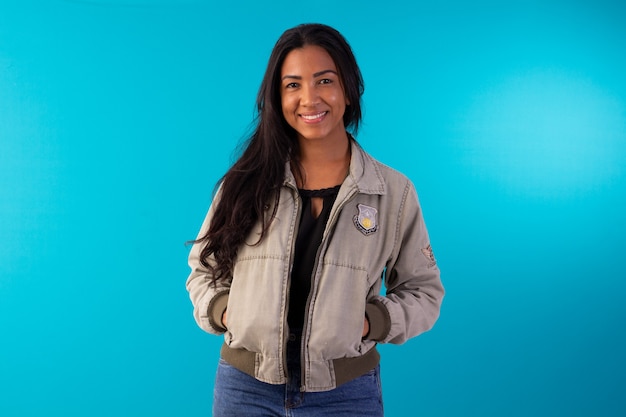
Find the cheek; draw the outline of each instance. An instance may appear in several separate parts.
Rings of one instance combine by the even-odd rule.
[[[294,100],[288,96],[284,96],[282,97],[281,98],[281,102],[282,112],[284,116],[286,119],[293,118],[294,104],[293,102]]]
[[[339,94],[334,97],[334,106],[339,110],[342,115],[342,117],[345,110],[348,103],[344,96],[340,94]]]
[[[346,108],[344,107],[348,104],[346,99],[342,91],[334,91],[327,96],[327,101],[328,103],[332,103],[333,106]]]

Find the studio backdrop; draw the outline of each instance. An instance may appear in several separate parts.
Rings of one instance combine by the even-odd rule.
[[[210,415],[214,375],[222,339],[202,332],[195,324],[186,289],[188,240],[195,238],[217,183],[252,126],[256,94],[273,44],[285,29],[304,22],[321,22],[338,28],[352,45],[365,79],[364,122],[356,138],[371,155],[407,174],[416,185],[447,294],[435,329],[400,346],[381,346],[385,414],[394,417],[431,416],[626,416],[626,121],[626,6],[617,1],[354,1],[332,2],[173,0],[10,0],[0,3],[0,416],[169,416]]]

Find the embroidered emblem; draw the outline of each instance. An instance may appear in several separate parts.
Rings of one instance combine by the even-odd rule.
[[[425,248],[422,248],[421,251],[428,260],[430,261],[429,266],[433,266],[437,263],[436,262],[432,248],[430,244]]]
[[[363,204],[357,204],[358,212],[353,218],[353,221],[358,230],[362,232],[364,235],[368,235],[377,231],[378,227],[376,216],[377,216],[377,209]]]

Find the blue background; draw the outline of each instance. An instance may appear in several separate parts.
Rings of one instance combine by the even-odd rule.
[[[447,291],[441,318],[432,331],[401,346],[383,346],[383,385],[387,416],[626,416],[626,255],[626,6],[618,1],[408,2],[287,2],[172,0],[17,0],[0,2],[0,416],[155,416],[210,415],[213,377],[221,341],[196,328],[184,284],[188,273],[186,240],[194,238],[209,205],[213,186],[232,160],[235,147],[250,128],[256,93],[272,46],[284,29],[302,22],[319,21],[337,27],[352,44],[366,80],[365,121],[358,139],[372,155],[409,175],[416,184]]]

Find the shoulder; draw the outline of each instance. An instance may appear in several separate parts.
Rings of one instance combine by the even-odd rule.
[[[374,163],[377,165],[383,176],[387,179],[398,181],[405,183],[412,183],[408,176],[398,170],[375,159],[374,158]]]
[[[365,156],[369,159],[373,167],[384,181],[387,191],[391,192],[399,188],[403,189],[406,187],[415,189],[413,183],[407,175],[392,167],[379,161],[368,153],[364,151]]]

